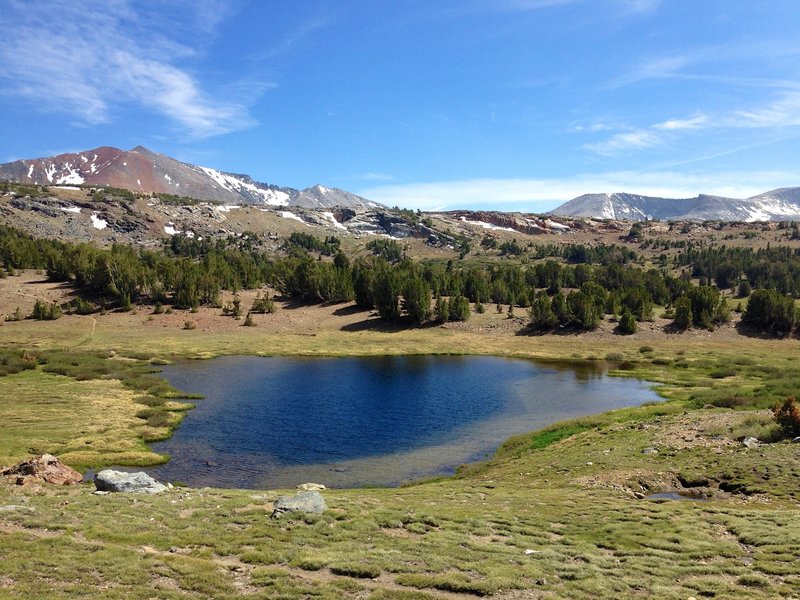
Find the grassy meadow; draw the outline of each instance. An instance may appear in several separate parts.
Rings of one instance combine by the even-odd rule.
[[[800,389],[797,341],[677,335],[650,345],[622,337],[488,335],[479,331],[440,328],[342,331],[324,328],[307,335],[293,335],[258,327],[216,332],[135,326],[118,317],[72,317],[52,322],[5,323],[0,329],[0,343],[9,373],[0,378],[1,462],[8,464],[37,452],[50,451],[77,468],[109,464],[153,464],[164,459],[148,450],[145,442],[167,435],[180,420],[180,394],[153,375],[158,362],[181,356],[207,358],[222,354],[364,355],[369,354],[471,353],[565,360],[608,360],[614,375],[639,377],[658,383],[665,402],[562,423],[508,440],[489,462],[464,466],[455,477],[394,489],[329,490],[323,493],[330,509],[320,517],[270,516],[278,491],[177,488],[160,496],[92,495],[92,485],[69,488],[0,486],[0,598],[73,598],[99,593],[108,598],[446,598],[488,596],[500,598],[786,598],[800,595],[800,450],[786,440],[747,449],[736,438],[779,439],[769,407]],[[671,491],[706,500],[648,500],[649,493]],[[23,349],[33,357],[25,368],[13,369]]]

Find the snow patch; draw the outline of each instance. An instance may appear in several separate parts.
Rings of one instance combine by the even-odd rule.
[[[551,229],[562,230],[562,231],[571,229],[570,228],[570,227],[550,220],[546,220],[545,223],[546,226]]]
[[[91,216],[92,225],[95,229],[102,230],[107,228],[108,222],[98,217],[98,213],[94,212]]]
[[[137,180],[137,184],[141,187],[141,182],[138,178]]]
[[[53,181],[53,175],[55,174],[56,170],[55,166],[54,164],[50,164],[45,171],[45,174],[48,180],[48,182],[52,183]]]
[[[461,216],[460,219],[463,222],[467,224],[477,226],[487,230],[496,230],[500,231],[517,232],[512,228],[497,226],[493,224],[481,221],[475,221],[467,220],[465,216]]]
[[[79,214],[81,213],[81,207],[72,206],[70,207],[60,207],[60,211],[61,210],[65,212]]]
[[[266,204],[278,206],[287,206],[289,202],[289,195],[284,192],[267,189],[262,189],[253,184],[238,178],[207,167],[196,167],[208,176],[216,183],[224,189],[233,193],[246,193],[259,198]]]
[[[239,205],[222,205],[220,206],[216,206],[215,209],[219,212],[229,213],[232,210],[239,209],[242,207]]]
[[[27,176],[28,178],[32,178],[32,174],[34,170],[34,164],[32,164],[29,166],[29,170]]]
[[[175,223],[169,222],[171,223],[167,223],[164,227],[164,231],[169,235],[175,235],[182,232],[179,232],[181,231],[175,229],[174,224]]]
[[[68,172],[66,175],[61,175],[55,183],[62,184],[71,184],[78,185],[84,183],[84,179],[68,162],[65,166]],[[55,170],[55,167],[52,168]]]
[[[296,220],[304,224],[306,224],[304,220],[294,213],[293,213],[289,211],[278,211],[278,214],[283,218]]]
[[[338,222],[332,212],[322,212],[323,217],[332,222],[333,226],[346,231],[347,229],[345,226]]]

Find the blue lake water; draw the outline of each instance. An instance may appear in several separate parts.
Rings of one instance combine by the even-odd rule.
[[[601,366],[575,367],[493,357],[427,356],[348,358],[291,358],[235,356],[206,361],[186,361],[165,367],[163,375],[178,389],[204,395],[169,440],[152,445],[156,451],[170,454],[171,462],[147,471],[163,481],[179,481],[192,486],[263,488],[288,487],[311,481],[334,487],[399,484],[410,480],[453,473],[458,465],[488,457],[505,440],[513,434],[530,431],[561,420],[659,400],[646,382],[606,376]]]

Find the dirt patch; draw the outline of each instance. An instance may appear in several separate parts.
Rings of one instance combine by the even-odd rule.
[[[747,418],[751,418],[755,415],[767,415],[770,411],[751,411],[747,413],[708,411],[694,411],[689,415],[684,415],[655,426],[653,441],[655,447],[660,449],[679,450],[684,450],[696,448],[703,448],[715,453],[723,453],[738,447],[740,443],[717,433],[722,429],[730,429]]]

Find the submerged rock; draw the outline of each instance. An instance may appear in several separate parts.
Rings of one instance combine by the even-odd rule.
[[[274,510],[272,516],[275,517],[287,512],[299,512],[305,514],[322,514],[327,508],[325,501],[321,494],[317,491],[305,491],[292,496],[281,496],[276,499],[274,503]]]
[[[168,488],[143,472],[128,473],[107,469],[96,474],[94,480],[97,490],[101,491],[131,493],[147,493],[152,494],[166,491]]]
[[[35,483],[44,482],[61,485],[71,485],[80,483],[83,478],[80,473],[60,462],[58,458],[50,454],[43,454],[17,464],[2,471],[2,475],[12,478],[17,485],[24,485]]]

